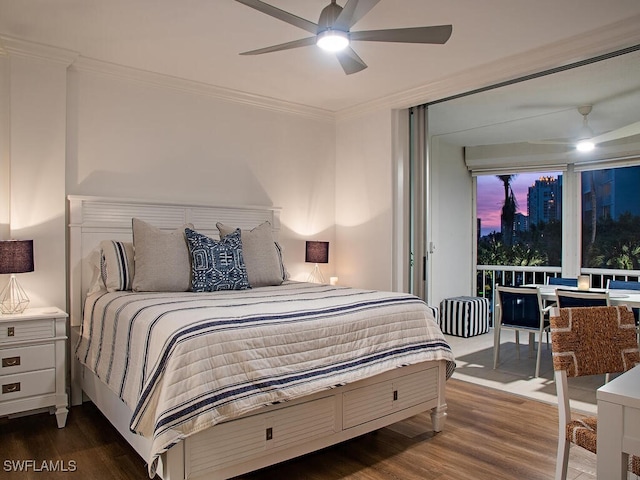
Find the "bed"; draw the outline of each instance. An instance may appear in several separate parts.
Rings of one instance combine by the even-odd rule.
[[[69,196],[70,317],[72,345],[71,396],[74,406],[89,398],[149,465],[149,475],[166,479],[227,479],[341,442],[430,410],[434,432],[443,430],[446,415],[445,384],[454,367],[454,359],[429,307],[412,295],[288,281],[277,241],[253,241],[258,238],[277,238],[280,227],[279,209],[270,207],[237,207],[175,204],[126,199]],[[144,274],[144,231],[170,243],[180,231],[186,231],[191,274],[187,286],[170,284],[179,277],[183,258],[176,264],[168,253],[151,268],[164,268],[164,273]],[[222,248],[221,258],[231,258],[237,251],[236,238],[243,238],[245,264],[234,256],[227,271],[202,274],[194,266],[204,262],[199,255],[203,243],[207,253]],[[161,277],[170,283],[156,290],[140,282],[157,282]],[[257,244],[270,246],[268,254],[252,257]],[[131,263],[135,228],[136,264]],[[254,259],[270,266],[258,271]]]

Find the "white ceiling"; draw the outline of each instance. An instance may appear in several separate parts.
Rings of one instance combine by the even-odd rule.
[[[430,133],[439,136],[448,143],[461,146],[472,146],[550,140],[564,141],[578,138],[584,120],[577,107],[583,105],[593,105],[588,117],[588,126],[598,135],[640,121],[640,50],[629,53],[564,71],[437,104],[430,107]]]
[[[254,10],[233,0],[0,0],[0,34],[71,50],[81,56],[334,112],[343,110],[444,80],[465,71],[565,40],[632,17],[640,18],[640,0],[447,0],[381,0],[352,30],[382,29],[445,24],[453,24],[453,37],[444,45],[426,45],[368,42],[355,42],[353,47],[370,68],[347,77],[334,57],[313,46],[255,56],[239,56],[240,52],[290,41],[308,36],[307,32]],[[535,110],[544,106],[565,113],[579,103],[595,102],[639,88],[638,61],[631,77],[616,77],[616,91],[599,89],[610,83],[608,79],[591,83],[587,91],[578,92],[587,82],[570,83],[561,91],[548,87],[510,95],[524,105],[499,106],[505,95],[491,94],[475,103],[470,98],[459,103],[457,117],[450,112],[448,131],[479,132],[478,125],[511,122],[513,116],[541,115],[552,110]],[[266,0],[272,5],[314,22],[330,0]],[[595,106],[593,116],[594,125],[603,109]],[[558,137],[555,130],[539,138]],[[475,142],[472,136],[458,142]],[[511,114],[510,118],[503,117],[505,110]]]

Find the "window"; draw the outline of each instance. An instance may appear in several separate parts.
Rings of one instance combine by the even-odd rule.
[[[416,221],[424,221],[425,255],[417,258],[434,280],[427,284],[428,298],[437,300],[458,294],[467,284],[465,265],[472,264],[472,290],[481,296],[490,296],[493,284],[518,285],[526,283],[545,283],[550,276],[576,277],[581,274],[591,275],[593,287],[604,283],[608,276],[640,276],[637,270],[618,275],[600,268],[585,268],[581,213],[581,207],[590,201],[589,184],[582,181],[582,172],[592,169],[629,166],[640,164],[638,136],[599,141],[593,153],[575,152],[573,144],[586,122],[580,105],[565,101],[563,106],[549,100],[580,87],[596,88],[605,85],[618,88],[618,96],[603,96],[588,119],[595,136],[604,136],[625,126],[635,125],[638,119],[637,70],[640,50],[634,48],[579,62],[561,69],[510,81],[428,103],[425,175],[411,179],[424,181],[424,212]],[[618,213],[613,204],[600,202],[592,214],[601,219],[615,219]],[[600,197],[616,198],[616,184],[603,181]],[[513,190],[516,208],[511,208],[503,225],[502,208],[511,195]],[[506,192],[499,176],[514,178]],[[405,197],[398,197],[397,205],[407,210]],[[518,183],[525,180],[525,194],[519,194]],[[464,182],[469,173],[472,181],[467,190]],[[406,155],[401,151],[397,158],[404,163]],[[407,171],[398,169],[403,178],[408,178]],[[464,233],[458,226],[469,225]],[[640,182],[636,181],[636,188],[640,193]],[[406,259],[398,255],[400,265]],[[529,187],[534,187],[529,198]]]
[[[477,177],[477,222],[478,234],[477,265],[561,266],[562,250],[562,191],[563,177],[560,172],[532,172],[508,175],[485,175]]]
[[[585,171],[581,172],[582,196],[582,268],[588,268],[635,270],[640,269],[640,166],[628,166],[624,167]]]

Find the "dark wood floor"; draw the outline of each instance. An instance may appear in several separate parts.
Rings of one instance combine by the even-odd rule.
[[[320,452],[273,467],[242,476],[242,480],[301,479],[403,480],[516,479],[548,479],[553,477],[557,437],[557,407],[456,380],[450,380],[447,385],[448,416],[444,432],[433,434],[428,416],[422,415]],[[145,464],[90,403],[71,409],[66,427],[58,430],[54,416],[43,414],[11,419],[0,419],[0,478],[11,480],[88,479],[148,479]],[[75,472],[7,472],[7,461],[35,459],[37,465],[46,459],[68,469],[75,464]]]

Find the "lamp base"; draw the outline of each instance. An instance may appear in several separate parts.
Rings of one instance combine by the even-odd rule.
[[[17,281],[15,275],[12,274],[9,282],[0,294],[0,312],[3,314],[9,314],[22,313],[27,307],[29,303],[29,298]]]
[[[312,283],[318,283],[322,284],[326,283],[322,273],[317,263],[316,263],[313,270],[312,270],[307,279],[307,282]]]

